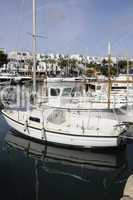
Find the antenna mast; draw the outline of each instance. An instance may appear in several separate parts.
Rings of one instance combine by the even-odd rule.
[[[35,104],[36,89],[36,0],[32,0],[32,5],[33,13],[33,17],[32,15],[33,19],[32,18],[33,22],[32,26],[33,25],[32,35],[33,41],[32,47],[33,45],[33,88],[34,102]]]
[[[110,98],[111,84],[111,45],[109,41],[108,44],[108,109],[110,109]]]

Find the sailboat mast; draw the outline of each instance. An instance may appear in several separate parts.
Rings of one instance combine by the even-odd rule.
[[[108,109],[110,109],[110,99],[111,85],[111,46],[109,41],[108,44]]]
[[[128,98],[129,84],[129,61],[128,56],[126,57],[127,61],[127,68],[126,72],[127,76],[127,87],[126,91],[127,95],[127,106],[128,104]]]
[[[32,23],[33,26],[32,35],[33,41],[32,39],[33,45],[32,43],[33,49],[33,94],[35,97],[36,93],[36,0],[32,0],[32,4],[33,14],[32,18],[33,22],[32,20],[33,25]]]

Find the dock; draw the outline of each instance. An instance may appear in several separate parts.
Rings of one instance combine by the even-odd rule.
[[[133,175],[130,175],[128,179],[127,180],[123,193],[123,197],[119,200],[133,200]]]

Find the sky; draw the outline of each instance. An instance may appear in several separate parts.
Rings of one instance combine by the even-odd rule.
[[[133,56],[133,0],[36,0],[37,18],[37,34],[43,36],[37,38],[37,51],[41,53],[50,53],[79,54],[95,56],[105,56],[107,53],[107,45],[109,40],[111,43],[111,51],[112,55],[126,55]],[[0,0],[0,48],[5,48],[8,52],[14,50],[32,51],[32,39],[29,33],[32,33],[32,0]]]

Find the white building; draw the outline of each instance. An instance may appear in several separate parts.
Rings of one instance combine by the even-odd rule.
[[[81,62],[83,58],[84,57],[80,57],[82,56],[78,54],[74,54],[69,56],[71,58],[69,59],[74,59]]]
[[[28,60],[32,58],[32,54],[29,52],[14,51],[13,51],[11,52],[10,52],[8,56],[11,61],[23,61]]]

